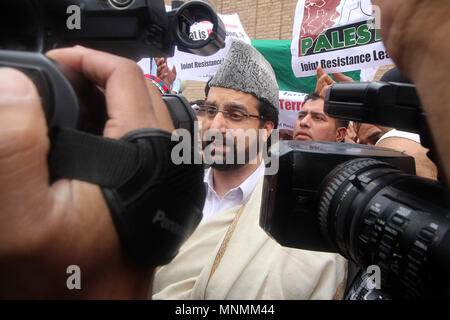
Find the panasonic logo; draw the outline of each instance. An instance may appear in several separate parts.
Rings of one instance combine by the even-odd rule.
[[[154,217],[152,221],[153,224],[159,223],[161,228],[173,233],[174,233],[180,236],[184,236],[185,235],[185,231],[182,225],[179,224],[173,221],[166,217],[166,215],[163,211],[159,210],[158,210]]]

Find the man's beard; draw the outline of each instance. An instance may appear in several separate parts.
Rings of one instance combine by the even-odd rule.
[[[248,142],[243,150],[237,150],[239,146],[237,143],[235,138],[231,136],[222,136],[226,146],[231,146],[232,155],[228,154],[226,150],[211,150],[211,159],[204,159],[205,162],[209,164],[213,168],[220,171],[229,171],[238,169],[243,167],[251,162],[257,163],[257,159],[260,149],[260,144],[258,139]],[[209,144],[214,144],[214,140],[210,141],[203,142],[203,151]]]

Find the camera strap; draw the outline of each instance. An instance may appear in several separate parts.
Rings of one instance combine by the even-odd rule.
[[[94,183],[104,187],[112,187],[117,185],[132,174],[138,166],[139,158],[137,146],[123,140],[118,140],[95,135],[69,128],[61,128],[57,127],[52,129],[50,133],[51,147],[48,158],[50,175],[50,181],[52,182],[61,178],[76,179]]]
[[[177,253],[180,246],[193,232],[201,220],[204,201],[203,169],[201,165],[184,164],[174,165],[170,157],[173,145],[170,132],[154,129],[141,129],[130,132],[119,140],[99,136],[67,128],[57,128],[50,133],[51,147],[48,159],[50,172],[50,182],[62,178],[77,179],[97,184],[101,187],[104,197],[109,208],[122,245],[131,258],[140,263],[153,267],[169,263]]]

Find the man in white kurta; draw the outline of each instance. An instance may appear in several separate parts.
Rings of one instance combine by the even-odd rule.
[[[262,192],[262,178],[247,202],[243,204],[244,207],[234,231],[213,274],[213,267],[228,230],[241,206],[235,207],[215,215],[201,222],[198,228],[182,247],[179,253],[171,263],[156,271],[153,289],[153,299],[317,299],[332,299],[341,298],[345,286],[346,260],[339,255],[334,254],[287,248],[281,246],[267,235],[259,226],[259,211]]]
[[[197,229],[181,248],[178,254],[171,263],[158,269],[155,275],[153,290],[153,299],[339,299],[345,286],[346,262],[340,255],[287,248],[281,246],[261,229],[259,224],[264,168],[264,163],[261,158],[261,143],[249,136],[244,147],[231,148],[215,139],[210,142],[214,151],[214,162],[204,178],[207,191],[204,218]],[[265,142],[278,122],[278,89],[275,76],[269,63],[251,46],[239,41],[234,41],[224,62],[210,82],[210,89],[205,104],[196,112],[203,130],[211,130],[227,138],[239,136],[240,132],[258,132]],[[218,160],[230,153],[230,149],[245,155],[246,163],[220,164]],[[251,146],[259,143],[258,154],[250,155]]]

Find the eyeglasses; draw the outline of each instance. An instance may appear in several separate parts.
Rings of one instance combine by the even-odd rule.
[[[209,120],[213,120],[218,113],[222,112],[225,118],[234,122],[238,122],[243,120],[249,117],[257,118],[262,120],[264,116],[258,115],[252,115],[235,108],[231,107],[226,110],[219,110],[217,107],[209,105],[199,105],[192,107],[198,116],[206,116]]]

